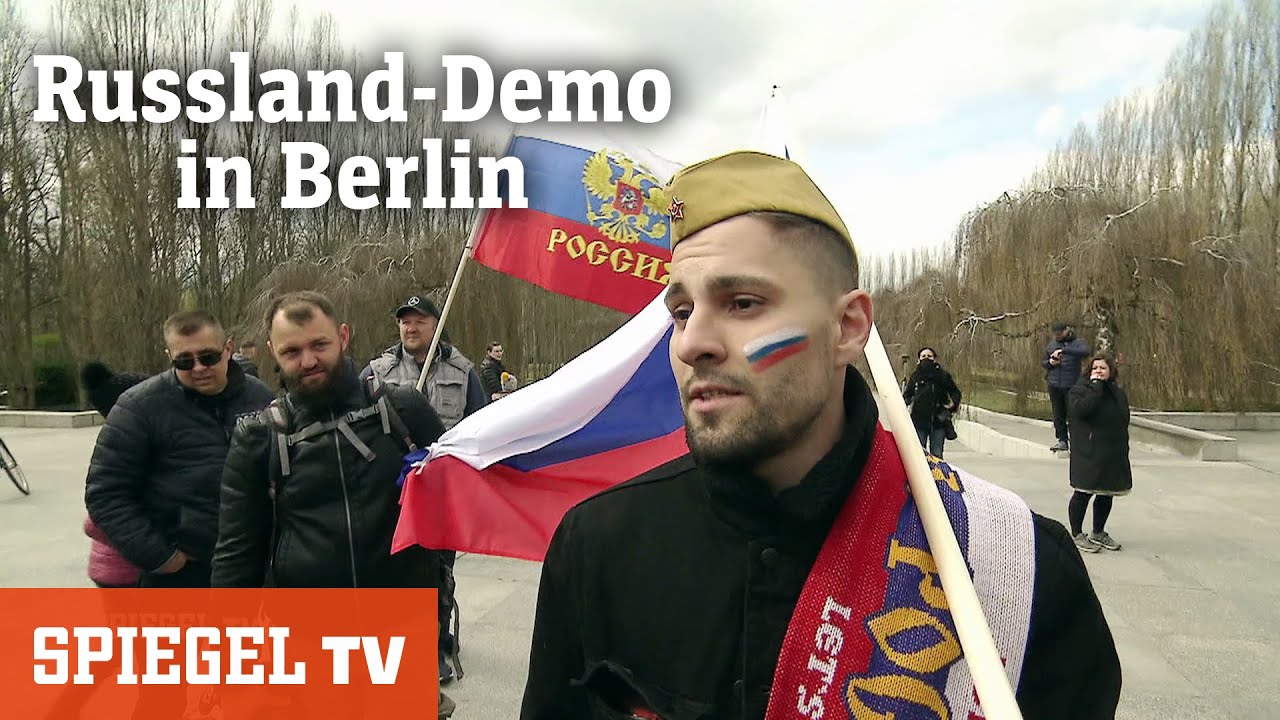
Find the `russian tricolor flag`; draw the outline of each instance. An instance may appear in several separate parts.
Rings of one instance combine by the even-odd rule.
[[[413,545],[541,561],[553,533],[566,511],[585,498],[687,453],[682,408],[668,353],[673,324],[660,293],[647,307],[611,335],[551,375],[481,409],[444,434],[423,461],[414,466],[405,477],[400,521],[393,542],[393,553]]]

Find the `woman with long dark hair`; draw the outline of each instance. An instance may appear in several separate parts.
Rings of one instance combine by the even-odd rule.
[[[1070,483],[1074,491],[1068,509],[1070,528],[1076,544],[1082,551],[1096,553],[1101,549],[1117,551],[1122,547],[1106,531],[1105,526],[1111,510],[1114,497],[1128,494],[1132,488],[1132,474],[1129,456],[1129,435],[1130,407],[1126,394],[1117,382],[1118,371],[1113,360],[1106,354],[1097,354],[1092,359],[1087,376],[1081,378],[1069,393]],[[1091,497],[1093,501],[1092,532],[1087,535],[1083,532],[1083,522]]]

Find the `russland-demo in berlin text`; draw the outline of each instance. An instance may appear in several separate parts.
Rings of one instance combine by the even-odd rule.
[[[191,72],[184,81],[176,71],[162,68],[148,71],[139,80],[133,70],[85,70],[76,58],[65,55],[35,55],[38,100],[34,121],[86,123],[90,114],[98,122],[169,124],[183,115],[193,123],[240,122],[354,122],[361,118],[373,122],[405,122],[407,118],[403,52],[386,52],[383,67],[367,73],[357,93],[351,74],[343,70],[309,70],[305,74],[310,87],[305,113],[300,77],[293,70],[278,68],[258,73],[255,88],[249,53],[231,52],[231,83],[219,69],[203,68]],[[550,70],[544,79],[531,69],[515,69],[505,73],[499,83],[489,63],[476,55],[444,55],[445,100],[440,119],[446,123],[478,122],[491,114],[495,100],[505,120],[518,125],[543,120],[543,111],[534,105],[550,100],[547,122],[660,122],[670,112],[671,82],[660,69],[640,69],[624,80],[611,70]],[[523,163],[515,157],[470,156],[469,140],[455,140],[448,169],[453,171],[453,195],[444,197],[445,149],[440,138],[423,138],[421,156],[375,158],[357,155],[344,160],[336,171],[337,199],[349,209],[410,208],[414,204],[405,190],[409,176],[423,171],[427,190],[419,200],[422,208],[497,208],[505,204],[499,190],[502,173],[506,173],[505,205],[514,208],[526,208]],[[242,156],[197,158],[197,141],[183,138],[178,159],[181,187],[178,208],[256,208],[250,162]],[[282,142],[280,148],[285,161],[285,190],[280,207],[302,209],[323,206],[334,195],[329,149],[319,142]],[[428,102],[436,100],[436,87],[410,88],[412,100]],[[474,199],[471,187],[473,161],[480,171],[482,193]],[[203,159],[208,181],[200,184],[196,160]],[[475,96],[468,99],[463,92],[468,79],[475,84]],[[569,89],[576,89],[577,108],[569,108]],[[384,197],[359,189],[388,187]],[[600,111],[595,107],[597,86],[603,90]],[[234,192],[228,193],[228,177],[234,182]],[[198,187],[207,187],[206,197],[198,194]],[[81,103],[87,94],[89,110]]]

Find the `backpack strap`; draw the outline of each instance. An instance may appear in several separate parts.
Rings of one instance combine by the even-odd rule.
[[[351,423],[357,422],[378,413],[378,408],[374,406],[350,412],[335,420],[313,423],[296,432],[280,438],[281,452],[283,456],[286,448],[313,437],[331,432],[339,432],[353,445],[366,461],[371,461],[376,457],[376,453],[363,442],[350,427]]]
[[[386,396],[385,385],[375,372],[369,377],[367,388],[370,399],[374,402],[373,407],[381,415],[383,433],[391,436],[398,441],[407,452],[413,452],[418,449],[408,429]]]
[[[291,475],[291,468],[289,459],[287,435],[290,419],[284,400],[278,397],[266,408],[259,413],[259,418],[270,430],[269,451],[269,494],[274,503],[277,487],[280,477]]]
[[[267,410],[272,413],[270,421],[275,429],[272,451],[278,455],[282,474],[287,477],[291,471],[288,459],[288,448],[312,437],[335,431],[343,435],[368,463],[376,458],[376,453],[356,434],[351,425],[376,415],[380,416],[383,433],[392,437],[410,452],[417,450],[409,431],[385,394],[385,386],[377,375],[373,374],[369,379],[366,391],[371,404],[358,410],[351,411],[335,420],[312,423],[294,433],[288,433],[288,422],[282,410],[274,407]]]
[[[273,569],[279,528],[277,495],[280,482],[284,476],[291,473],[286,435],[290,420],[285,398],[276,398],[270,405],[259,413],[259,418],[269,429],[268,456],[268,494],[271,504],[271,512],[272,522],[269,541],[266,574],[269,579]]]
[[[351,443],[367,462],[371,461],[376,457],[376,453],[361,440],[351,428],[345,416],[336,423],[336,428]]]

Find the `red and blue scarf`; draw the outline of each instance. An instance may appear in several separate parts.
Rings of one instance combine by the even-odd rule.
[[[873,449],[861,477],[839,514],[805,584],[785,637],[766,716],[767,720],[898,719],[978,720],[983,717],[915,503],[910,496],[905,470],[892,434],[877,426]],[[1018,496],[929,457],[933,476],[1013,688],[1017,687],[1027,641],[1035,573],[1032,513]]]

